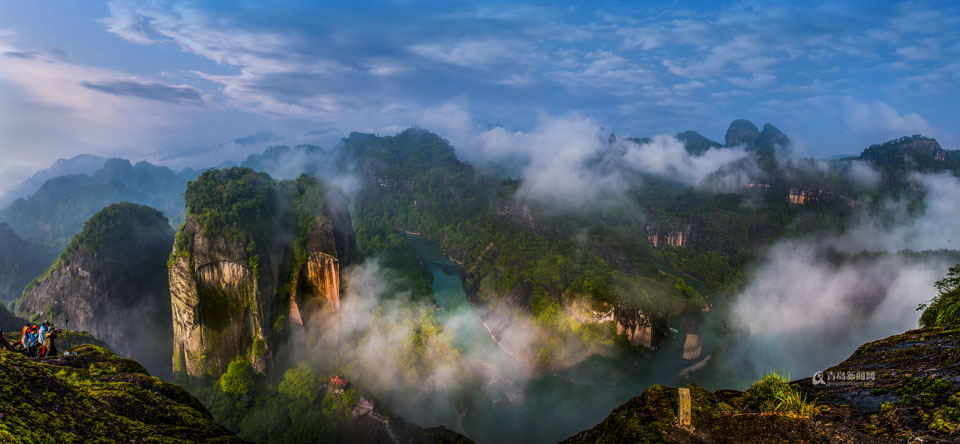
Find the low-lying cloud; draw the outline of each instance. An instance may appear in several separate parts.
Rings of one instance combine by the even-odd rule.
[[[919,314],[916,307],[937,295],[933,285],[958,258],[957,253],[942,250],[955,249],[960,237],[960,226],[952,222],[960,219],[960,179],[947,175],[917,175],[912,178],[925,192],[921,209],[912,212],[901,202],[886,201],[881,207],[882,215],[863,210],[857,223],[839,234],[779,241],[768,250],[759,266],[752,270],[748,283],[734,299],[731,324],[737,326],[727,357],[731,365],[758,374],[786,366],[795,377],[807,376],[844,359],[861,344],[918,327]]]
[[[660,135],[644,141],[610,137],[610,131],[594,119],[575,114],[556,116],[541,113],[535,126],[528,131],[511,131],[501,126],[485,129],[476,123],[460,103],[448,103],[422,114],[419,123],[445,137],[456,147],[461,158],[477,163],[493,161],[503,164],[520,164],[515,173],[523,180],[517,196],[568,211],[576,210],[603,200],[620,198],[629,187],[641,183],[643,175],[654,175],[676,180],[686,185],[696,186],[723,165],[747,156],[741,148],[713,148],[698,156],[689,155],[682,142],[669,135]]]
[[[521,312],[491,320],[500,323],[490,327],[500,332],[500,346],[493,340],[465,299],[458,302],[447,301],[443,311],[436,311],[432,301],[414,299],[407,294],[393,294],[392,278],[375,258],[343,269],[344,288],[338,317],[307,323],[307,337],[318,338],[310,355],[322,366],[334,366],[387,403],[393,411],[404,412],[404,418],[425,425],[441,423],[453,429],[458,414],[466,414],[469,408],[488,409],[491,403],[511,404],[524,400],[531,379],[542,376],[530,359],[539,330],[529,313]],[[571,358],[566,365],[574,365],[590,357],[592,353],[575,344],[565,344],[570,349],[556,352]]]

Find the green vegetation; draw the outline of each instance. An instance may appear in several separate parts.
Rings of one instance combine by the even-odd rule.
[[[126,249],[131,239],[141,237],[146,233],[150,233],[159,228],[163,231],[169,230],[167,218],[157,210],[146,206],[125,202],[108,205],[84,223],[82,231],[74,237],[69,244],[43,274],[37,277],[24,288],[23,295],[27,294],[35,287],[46,280],[55,271],[70,265],[77,253],[81,251],[92,256],[97,256],[100,251],[108,249],[117,251]]]
[[[287,369],[271,367],[269,376],[256,375],[250,362],[272,350],[275,358],[286,334],[289,297],[295,285],[305,285],[302,266],[308,261],[308,249],[337,255],[343,265],[350,263],[338,250],[351,248],[338,230],[352,229],[338,206],[339,191],[309,176],[302,176],[295,180],[275,181],[267,176],[242,167],[228,170],[207,171],[187,187],[188,218],[176,240],[172,260],[180,256],[193,257],[192,228],[209,238],[224,239],[255,276],[262,277],[259,267],[266,263],[279,264],[277,294],[251,299],[259,289],[242,287],[240,295],[221,288],[199,287],[199,315],[207,329],[204,339],[210,344],[220,344],[219,332],[233,323],[244,322],[244,312],[263,316],[262,301],[275,300],[271,319],[262,320],[269,329],[265,340],[256,334],[241,340],[244,348],[232,357],[223,374],[192,381],[192,389],[218,420],[245,439],[283,443],[320,442],[351,442],[355,425],[351,412],[361,394],[352,385],[344,391],[322,389],[335,368],[375,386],[383,361],[372,362],[361,351],[385,337],[398,338],[386,351],[397,355],[381,357],[387,362],[398,362],[397,374],[403,377],[401,383],[412,387],[426,379],[436,367],[450,365],[456,356],[451,333],[444,333],[432,310],[430,275],[422,261],[415,261],[406,240],[392,232],[373,242],[382,242],[372,254],[380,254],[389,283],[380,295],[368,295],[378,301],[372,309],[369,330],[344,338],[336,356],[317,352],[325,359]],[[310,334],[302,347],[311,351],[325,347],[323,334]],[[418,428],[390,419],[396,433],[417,433]],[[311,332],[322,333],[326,324],[311,324]],[[223,348],[210,347],[208,353],[222,353]],[[372,230],[362,230],[372,239],[378,235]]]
[[[238,356],[229,364],[227,372],[222,375],[218,381],[218,386],[222,392],[228,395],[236,397],[241,397],[247,394],[251,389],[254,384],[254,373],[248,362],[242,356]]]
[[[866,344],[857,349],[849,358],[827,370],[836,374],[876,371],[876,378],[861,384],[814,385],[803,381],[790,385],[790,377],[781,372],[766,375],[745,391],[719,390],[711,393],[693,385],[689,386],[693,400],[692,420],[696,439],[704,441],[723,441],[776,443],[787,442],[907,442],[921,436],[925,442],[955,442],[960,429],[960,388],[957,363],[960,356],[960,328],[929,327],[910,331]],[[641,395],[614,410],[602,423],[573,437],[564,443],[686,442],[691,432],[679,428],[675,422],[677,389],[652,385]]]
[[[367,181],[358,198],[356,219],[358,246],[365,256],[380,256],[386,269],[405,279],[409,292],[426,295],[430,279],[423,266],[411,255],[401,232],[419,234],[439,243],[446,254],[463,265],[466,288],[474,303],[491,307],[504,300],[528,309],[544,333],[535,348],[539,361],[548,366],[561,363],[555,345],[573,340],[590,347],[607,347],[613,338],[603,338],[609,332],[576,321],[565,308],[570,302],[585,302],[585,306],[616,307],[641,311],[653,319],[663,335],[668,320],[679,313],[700,310],[706,306],[702,288],[731,292],[743,282],[743,266],[755,258],[759,248],[781,236],[836,229],[839,221],[851,213],[851,208],[838,200],[797,206],[786,201],[787,183],[777,183],[772,190],[750,195],[709,193],[660,178],[645,176],[643,186],[628,190],[628,202],[561,214],[515,195],[522,182],[477,173],[471,165],[458,161],[451,146],[438,136],[419,129],[410,129],[390,138],[355,133],[343,142],[344,168],[354,165]],[[691,235],[683,246],[654,248],[647,239],[650,232],[664,234],[681,231]],[[766,146],[776,144],[783,135],[770,126],[757,135]],[[705,146],[713,143],[690,136],[692,142]],[[855,186],[839,182],[836,189],[844,190]],[[802,171],[793,175],[806,180]]]
[[[256,172],[248,168],[232,168],[223,170],[208,170],[189,184],[184,195],[189,216],[178,231],[167,266],[172,266],[178,257],[190,258],[190,271],[193,272],[194,240],[198,232],[208,239],[222,239],[250,272],[249,279],[241,284],[238,294],[230,294],[237,291],[202,285],[198,288],[200,317],[209,331],[211,344],[218,344],[219,332],[233,323],[244,322],[245,313],[258,315],[271,333],[264,339],[254,335],[241,341],[241,352],[250,357],[264,356],[270,348],[280,344],[285,335],[286,315],[289,311],[289,297],[307,259],[307,246],[310,230],[332,228],[331,212],[347,210],[343,208],[331,208],[327,200],[332,191],[318,179],[303,175],[295,180],[276,181],[266,174]],[[254,283],[271,281],[262,277],[260,267],[268,262],[280,278],[276,286],[276,294],[266,295],[260,300],[252,299],[265,288],[254,288]],[[217,356],[225,368],[229,356]],[[318,241],[334,244],[333,239],[322,239]],[[262,306],[262,301],[269,301],[274,306]]]
[[[861,159],[870,161],[882,171],[887,179],[901,178],[909,171],[934,171],[953,170],[960,173],[960,163],[955,162],[940,146],[935,139],[918,135],[911,135],[873,145],[864,150],[860,156]]]
[[[172,267],[175,262],[177,257],[185,257],[191,260],[191,270],[192,268],[192,258],[193,246],[195,238],[195,234],[193,231],[186,229],[186,220],[180,226],[174,238],[174,245],[167,264],[168,268]]]
[[[810,417],[818,413],[816,406],[806,400],[806,396],[802,394],[796,386],[790,384],[790,374],[778,371],[764,376],[748,388],[745,393],[757,407],[759,411],[797,417]]]
[[[923,311],[920,318],[920,327],[955,327],[960,326],[960,263],[949,268],[946,276],[934,283],[939,294],[926,304],[921,304],[917,309]]]
[[[132,202],[157,208],[176,226],[183,220],[184,214],[182,195],[187,182],[197,174],[192,170],[175,173],[166,167],[153,165],[147,162],[140,162],[134,165],[123,159],[110,159],[104,164],[102,169],[91,175],[67,175],[50,179],[29,198],[15,201],[8,207],[0,210],[0,222],[6,222],[24,239],[43,245],[56,251],[62,250],[83,227],[84,222],[103,208],[115,203]]]
[[[219,380],[208,386],[199,386],[192,389],[220,423],[237,432],[242,438],[260,442],[264,441],[273,443],[338,442],[347,432],[353,407],[360,395],[354,388],[347,388],[342,395],[334,393],[332,389],[324,386],[326,380],[305,365],[301,364],[284,372],[282,379],[276,382],[270,382],[264,379],[256,380],[248,362],[240,357],[231,363],[228,371]]]
[[[946,434],[950,434],[960,430],[960,393],[956,393],[949,397],[946,404],[936,408],[932,415],[930,415],[928,427],[933,430]]]
[[[189,182],[184,195],[187,211],[194,218],[204,234],[208,236],[222,234],[231,239],[241,241],[240,236],[263,233],[267,234],[274,225],[273,219],[279,215],[280,204],[276,182],[265,173],[259,173],[247,168],[215,169],[205,171],[197,180]]]
[[[120,359],[106,349],[91,345],[80,345],[72,349],[76,356],[59,358],[38,363],[16,353],[0,351],[0,431],[0,442],[16,444],[53,443],[101,443],[124,442],[189,443],[237,443],[242,442],[215,422],[199,402],[184,389],[151,376],[135,361]]]

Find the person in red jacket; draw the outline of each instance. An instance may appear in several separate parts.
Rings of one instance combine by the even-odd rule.
[[[30,324],[25,324],[25,325],[22,331],[21,338],[21,344],[26,350],[27,344],[27,335],[29,332],[31,328]]]

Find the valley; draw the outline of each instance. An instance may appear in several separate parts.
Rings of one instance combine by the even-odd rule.
[[[705,185],[692,186],[655,174],[623,170],[631,178],[625,196],[570,213],[525,194],[526,182],[461,161],[455,148],[437,135],[418,128],[385,137],[354,133],[328,151],[306,146],[268,150],[240,167],[201,170],[182,192],[186,207],[167,216],[141,204],[115,203],[92,215],[58,258],[10,306],[21,319],[70,321],[124,356],[136,357],[154,375],[185,385],[219,423],[247,441],[292,442],[303,439],[415,442],[559,442],[603,422],[610,411],[660,387],[694,386],[714,390],[694,398],[748,388],[763,375],[781,369],[805,376],[842,360],[863,343],[917,326],[911,309],[935,293],[908,293],[960,259],[960,253],[918,235],[950,207],[938,192],[952,178],[871,161],[883,183],[864,187],[847,173],[861,160],[817,161],[778,154],[788,139],[769,123],[761,133],[751,122],[737,121],[729,127],[727,144],[710,143],[711,150],[748,148],[743,156],[704,178],[704,185],[737,177],[744,183],[718,191]],[[624,168],[609,161],[655,141],[618,142],[611,136],[590,168]],[[821,292],[835,293],[831,306],[809,325],[791,310],[818,309],[802,299]],[[929,143],[906,138],[866,150],[928,150]],[[822,284],[792,280],[795,267],[822,274]],[[41,186],[34,196],[18,201],[0,214],[13,214],[47,192]],[[892,218],[888,227],[863,226],[863,217]],[[354,178],[349,193],[339,186],[345,175]],[[891,202],[912,201],[905,209],[890,210]],[[847,337],[821,347],[830,334]],[[292,168],[287,159],[313,158]],[[798,328],[816,328],[811,334],[796,334]]]

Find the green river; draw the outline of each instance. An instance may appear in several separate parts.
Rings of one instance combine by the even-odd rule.
[[[498,347],[467,301],[459,266],[444,255],[438,244],[418,236],[408,236],[418,255],[427,261],[434,278],[433,288],[437,302],[444,309],[437,313],[448,329],[454,330],[456,344],[466,358],[492,369],[496,377],[473,403],[462,419],[462,427],[458,427],[456,413],[435,420],[449,428],[460,431],[480,443],[520,442],[553,443],[573,435],[602,421],[613,409],[640,393],[651,384],[679,385],[694,381],[711,388],[717,381],[700,380],[695,372],[692,379],[680,378],[680,371],[693,363],[682,360],[683,324],[692,319],[699,325],[704,351],[697,362],[710,355],[716,347],[717,332],[721,325],[717,298],[707,287],[691,282],[697,290],[709,297],[716,307],[710,312],[685,315],[673,320],[671,332],[656,352],[643,357],[640,352],[617,359],[598,357],[591,358],[561,375],[527,374],[523,366]],[[671,269],[660,264],[665,271],[676,272]]]

